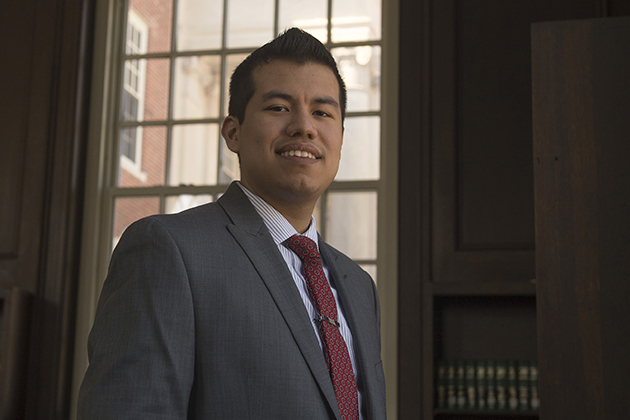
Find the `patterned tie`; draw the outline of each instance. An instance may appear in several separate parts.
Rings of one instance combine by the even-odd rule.
[[[339,329],[336,304],[333,294],[325,276],[320,255],[314,241],[307,237],[298,235],[294,235],[285,242],[290,249],[296,253],[303,263],[303,272],[313,304],[319,315],[319,324],[320,334],[339,409],[343,420],[359,420],[358,405],[358,392],[351,361],[347,347]]]

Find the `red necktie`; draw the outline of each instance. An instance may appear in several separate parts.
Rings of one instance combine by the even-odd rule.
[[[329,370],[342,419],[347,420],[359,420],[358,405],[358,395],[356,382],[348,349],[339,329],[336,303],[332,292],[324,273],[320,255],[314,241],[304,236],[294,235],[285,242],[289,248],[295,252],[302,261],[303,265],[303,272],[313,304],[320,317],[319,322],[320,335],[327,360]]]

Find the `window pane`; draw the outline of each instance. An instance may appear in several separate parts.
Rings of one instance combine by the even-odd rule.
[[[222,44],[223,16],[223,0],[178,0],[177,25],[177,49],[181,51],[186,50],[201,50],[216,49],[220,48]]]
[[[131,198],[115,198],[112,237],[112,249],[115,247],[125,229],[132,223],[140,218],[154,214],[158,214],[160,210],[160,201],[158,197],[135,197]]]
[[[136,38],[143,44],[142,37],[145,36],[148,38],[146,44],[146,50],[142,53],[147,52],[151,53],[170,51],[172,19],[172,0],[129,0],[128,5],[128,32],[130,26],[140,29],[136,33]],[[127,41],[134,38],[127,34]]]
[[[220,69],[221,61],[220,56],[193,56],[177,58],[175,64],[175,74],[173,114],[174,119],[188,119],[215,118],[219,117],[220,77]]]
[[[195,195],[187,194],[181,194],[183,195],[171,196],[167,196],[165,206],[165,213],[171,214],[180,212],[200,205],[208,203],[212,201],[212,196],[208,194]]]
[[[327,207],[326,240],[351,258],[369,260],[376,259],[377,223],[377,192],[331,192],[328,194]]]
[[[215,185],[217,181],[217,172],[219,129],[219,124],[195,124],[191,125],[177,125],[173,127],[169,166],[169,185],[175,186],[180,185]]]
[[[122,121],[145,121],[166,120],[168,113],[168,92],[170,68],[168,59],[134,59],[125,61],[123,72],[123,84],[122,88],[120,117]]]
[[[378,180],[380,176],[380,117],[375,116],[371,117],[347,117],[345,123],[345,131],[339,170],[335,179],[339,181]]]
[[[166,120],[168,116],[168,102],[170,63],[168,59],[151,59],[147,61],[146,88],[144,108],[144,121]]]
[[[121,129],[120,139],[118,185],[120,187],[142,187],[163,185],[165,177],[166,135],[166,126],[148,126],[146,127],[125,127]]]
[[[331,51],[338,64],[340,72],[344,79],[348,93],[348,101],[347,112],[376,111],[380,110],[381,76],[380,70],[381,66],[381,48],[378,46],[359,46],[361,47],[343,48],[336,48]]]
[[[381,38],[381,0],[333,0],[332,21],[332,42],[339,42],[377,40]]]
[[[327,0],[280,0],[279,5],[279,30],[282,31],[290,27],[300,27],[317,38],[324,44],[327,40]]]
[[[274,15],[274,0],[228,0],[227,13],[227,48],[244,47],[257,47],[269,41],[273,38]]]
[[[238,157],[235,153],[228,149],[226,142],[222,140],[220,144],[221,168],[219,175],[219,183],[223,185],[231,183],[234,180],[240,179],[240,166],[238,161]]]

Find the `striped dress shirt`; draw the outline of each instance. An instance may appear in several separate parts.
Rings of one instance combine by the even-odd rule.
[[[263,220],[286,263],[299,292],[310,319],[321,348],[322,344],[317,321],[318,315],[312,303],[302,271],[302,261],[295,253],[282,243],[295,234],[299,234],[283,215],[257,195],[250,191],[239,182],[238,184]],[[354,351],[352,335],[340,305],[337,290],[330,285],[338,309],[338,321],[340,325],[340,332],[347,346],[358,386],[359,380]],[[315,218],[311,215],[311,222],[307,231],[302,234],[314,241],[319,251],[318,237]],[[362,395],[359,387],[359,395],[360,419],[364,419],[363,412]],[[327,266],[322,259],[324,272],[330,284],[330,278]]]

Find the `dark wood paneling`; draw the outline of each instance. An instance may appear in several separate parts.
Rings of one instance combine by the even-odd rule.
[[[1,32],[0,55],[4,57],[3,62],[11,65],[3,64],[0,77],[0,143],[2,150],[0,154],[0,286],[9,288],[15,285],[9,279],[16,277],[20,242],[20,232],[23,210],[29,212],[29,209],[23,209],[26,160],[29,98],[28,94],[31,82],[31,62],[34,51],[34,19],[36,8],[35,2],[24,2],[12,0],[2,4],[3,11],[0,15],[0,28]],[[34,282],[21,287],[34,292]],[[22,243],[30,239],[22,237]],[[29,204],[36,206],[37,202]],[[35,228],[39,227],[36,221]],[[36,261],[31,262],[36,266]]]
[[[492,359],[537,360],[536,304],[533,296],[523,297],[519,296],[509,297],[480,297],[462,296],[455,298],[437,298],[435,305],[435,343],[436,347],[435,356],[436,360],[445,359],[470,359],[475,360]]]
[[[433,402],[432,397],[431,331],[430,295],[427,296],[422,279],[428,275],[429,214],[428,210],[429,182],[429,160],[428,142],[429,124],[428,89],[429,85],[428,58],[429,7],[430,0],[400,1],[400,45],[399,52],[401,59],[399,78],[400,99],[399,104],[399,260],[399,284],[398,307],[399,311],[398,374],[398,419],[403,420],[412,420],[431,415]]]
[[[608,3],[601,0],[510,1],[474,0],[400,0],[400,98],[399,287],[399,419],[456,418],[460,419],[485,418],[485,415],[433,413],[433,369],[435,360],[446,352],[456,354],[451,344],[460,336],[472,337],[478,323],[469,324],[466,314],[493,325],[506,317],[503,331],[526,330],[529,337],[523,345],[530,357],[534,352],[536,327],[534,245],[534,208],[531,109],[530,22],[603,16]],[[493,354],[491,339],[475,341],[470,337],[460,354]],[[508,343],[498,355],[513,357]],[[468,305],[469,300],[482,303],[477,306]]]
[[[5,63],[12,62],[11,66],[2,65],[2,82],[0,82],[0,102],[0,143],[2,150],[0,154],[0,260],[10,261],[18,255],[18,240],[22,199],[22,188],[24,169],[25,133],[28,103],[28,97],[23,93],[28,92],[31,56],[33,51],[33,29],[35,9],[35,4],[13,0],[4,3],[0,29],[0,38],[14,42],[2,42],[0,53]],[[0,268],[4,271],[9,270],[8,263]]]
[[[540,24],[533,27],[532,34],[536,211],[538,325],[540,370],[541,420],[584,419],[614,420],[630,417],[630,400],[626,397],[630,386],[630,307],[627,302],[630,291],[630,173],[627,166],[630,159],[630,80],[627,75],[630,64],[630,18],[610,18],[595,20]]]
[[[431,109],[432,113],[433,261],[433,282],[460,281],[482,282],[489,281],[515,282],[534,278],[534,214],[531,129],[530,23],[538,21],[559,19],[596,17],[600,4],[596,0],[546,1],[445,0],[433,2],[432,23],[432,86]]]
[[[68,419],[69,409],[76,297],[78,277],[80,234],[88,104],[87,105],[92,23],[92,0],[10,0],[4,3],[0,20],[3,35],[0,39],[1,56],[5,58],[0,71],[0,108],[3,114],[0,135],[2,141],[0,195],[2,202],[0,209],[0,286],[7,288],[17,287],[31,293],[33,300],[29,331],[28,372],[20,372],[26,383],[25,407],[14,418],[34,420]]]

